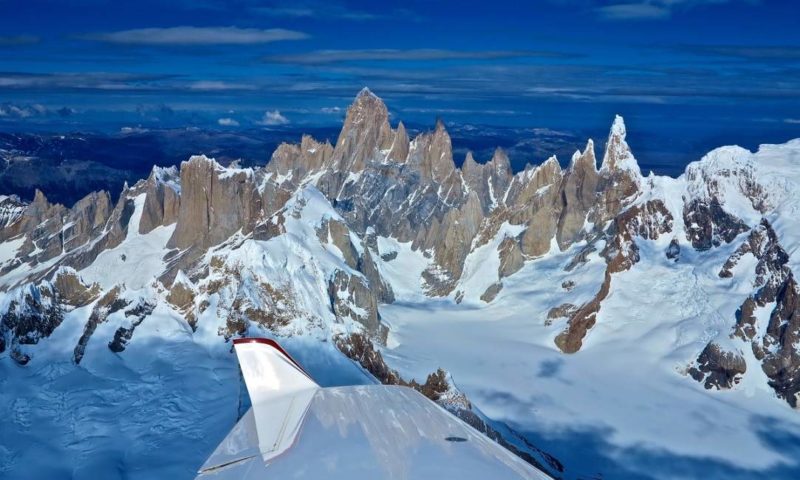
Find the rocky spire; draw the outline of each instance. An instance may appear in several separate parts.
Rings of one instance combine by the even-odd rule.
[[[576,151],[573,155],[569,168],[565,173],[564,179],[561,184],[561,199],[563,206],[559,219],[557,235],[557,242],[562,250],[567,248],[574,242],[580,239],[585,232],[583,231],[587,216],[595,204],[599,178],[596,165],[593,140],[589,139],[584,152]]]
[[[427,163],[430,169],[430,178],[439,182],[443,181],[452,173],[455,168],[452,152],[452,142],[443,122],[439,119],[436,124],[436,128],[430,137],[430,144],[428,142],[426,154]]]
[[[391,148],[394,138],[389,124],[387,107],[382,100],[371,92],[368,88],[364,88],[357,95],[352,105],[348,109],[344,124],[337,141],[332,161],[335,169],[341,171],[354,172],[361,171],[368,161],[377,158],[379,150]]]
[[[585,170],[591,169],[592,170],[597,171],[597,167],[593,140],[589,139],[583,152],[576,150],[572,157],[570,165],[570,170],[574,170],[578,169]]]
[[[626,129],[624,120],[620,115],[616,115],[613,123],[611,127],[601,168],[601,172],[609,172],[617,170],[626,170],[635,175],[640,176],[640,170],[637,162],[633,155],[629,146],[626,141]]]
[[[626,130],[623,118],[617,114],[611,128],[601,168],[599,172],[600,178],[597,188],[598,192],[597,207],[593,210],[590,221],[599,225],[613,218],[635,199],[640,192],[643,180],[639,166],[626,141]]]
[[[392,143],[391,149],[387,157],[390,162],[400,163],[404,163],[408,157],[409,147],[409,138],[405,127],[402,121],[399,123],[394,135],[394,139]]]

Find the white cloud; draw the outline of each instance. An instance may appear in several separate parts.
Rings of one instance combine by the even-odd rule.
[[[273,126],[281,125],[285,125],[291,122],[277,110],[271,111],[266,111],[263,116],[261,121],[257,122],[262,125]]]
[[[210,45],[214,44],[227,45],[260,44],[286,40],[299,40],[308,38],[307,34],[297,31],[282,29],[262,29],[230,27],[205,27],[179,26],[178,27],[133,29],[113,32],[90,34],[81,37],[85,39],[118,44],[159,45],[181,45],[185,46],[198,45]]]
[[[227,118],[222,118],[218,119],[218,124],[221,126],[239,126],[239,122],[235,119],[229,118],[225,117]]]
[[[332,107],[325,107],[321,108],[321,112],[327,114],[337,114],[343,111],[344,110],[340,107],[336,106]]]
[[[784,118],[784,123],[791,124],[800,124],[800,119],[792,118],[786,118],[785,120]]]

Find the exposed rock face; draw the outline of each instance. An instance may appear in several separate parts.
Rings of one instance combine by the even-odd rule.
[[[116,331],[113,339],[108,345],[109,349],[116,353],[124,351],[133,334],[135,329],[150,315],[155,307],[155,305],[145,302],[140,302],[134,307],[125,311],[125,317],[131,323],[127,326],[119,327]]]
[[[177,225],[168,246],[184,249],[193,246],[203,250],[220,243],[239,230],[245,233],[251,232],[260,208],[260,197],[255,186],[253,171],[249,169],[237,170],[225,169],[213,160],[203,156],[195,156],[181,165],[181,197]]]
[[[370,286],[370,290],[377,296],[377,300],[382,303],[393,303],[395,299],[393,291],[390,284],[385,281],[381,276],[372,255],[371,250],[367,247],[359,258],[357,266],[357,270],[361,272],[366,278]]]
[[[337,141],[333,156],[333,164],[340,172],[358,172],[364,169],[367,164],[378,159],[374,156],[381,150],[392,150],[395,135],[390,128],[388,118],[388,111],[384,103],[365,87],[357,96],[354,103],[348,108],[346,119]]]
[[[182,313],[193,330],[196,329],[196,317],[195,308],[196,288],[188,278],[181,272],[179,272],[169,291],[166,300]]]
[[[22,216],[26,207],[25,203],[21,201],[19,197],[13,195],[9,196],[0,196],[0,239],[4,239],[4,236],[13,233],[7,228],[16,223]]]
[[[90,339],[99,325],[107,320],[108,316],[128,306],[131,303],[127,300],[120,298],[121,288],[115,287],[107,292],[94,306],[87,322],[84,327],[84,330],[75,347],[73,353],[73,360],[75,364],[79,364],[82,360],[84,356],[86,347]]]
[[[509,158],[502,149],[497,149],[490,161],[484,164],[480,164],[475,161],[471,152],[468,153],[461,169],[464,182],[470,191],[476,192],[484,213],[488,213],[499,205],[503,205],[504,200],[503,196],[513,178]]]
[[[0,348],[0,352],[10,347],[13,358],[20,364],[27,364],[31,357],[20,349],[20,345],[32,345],[49,336],[63,321],[64,311],[58,300],[57,293],[50,282],[45,282],[38,285],[30,285],[17,293],[14,299],[10,301],[7,309],[0,319]]]
[[[569,320],[566,329],[557,335],[555,342],[556,346],[564,353],[575,353],[582,347],[584,338],[589,330],[595,325],[602,301],[607,297],[610,289],[611,281],[611,272],[607,269],[605,275],[604,280],[598,292],[593,299],[578,308],[574,310],[572,305],[564,305],[558,310],[551,310],[549,314],[554,318],[574,311]]]
[[[481,295],[480,299],[485,302],[489,303],[494,300],[501,290],[503,286],[502,282],[496,282],[488,287],[485,292]]]
[[[498,247],[499,256],[501,261],[498,274],[500,278],[511,276],[523,267],[524,263],[524,258],[518,240],[510,237],[505,237]]]
[[[355,246],[351,241],[349,228],[343,223],[337,220],[327,219],[316,232],[321,242],[326,243],[331,243],[338,248],[343,255],[348,266],[353,269],[357,268],[359,258],[359,254]]]
[[[726,350],[717,343],[710,342],[701,353],[697,360],[696,365],[690,368],[689,373],[694,379],[704,384],[705,388],[727,389],[738,383],[746,370],[746,363],[741,352]]]
[[[538,167],[527,169],[516,176],[510,187],[507,198],[510,212],[510,223],[518,225],[528,225],[520,240],[520,246],[523,254],[532,257],[541,256],[550,250],[551,241],[556,233],[560,212],[561,197],[559,193],[559,187],[563,173],[555,157],[552,157]]]
[[[667,258],[676,262],[679,261],[680,257],[681,250],[679,242],[673,238],[664,254]]]
[[[762,365],[764,371],[771,380],[770,384],[776,391],[780,397],[785,399],[791,406],[796,408],[800,399],[800,353],[797,349],[800,345],[800,289],[792,274],[788,276],[776,293],[775,307],[771,315],[767,327],[767,331],[762,340],[762,348],[765,353]]]
[[[79,307],[87,305],[97,298],[100,292],[100,287],[96,284],[89,286],[85,284],[74,269],[64,267],[57,272],[53,281],[55,289],[59,294],[60,301],[72,307]]]
[[[369,285],[362,277],[348,274],[341,270],[336,272],[334,278],[330,281],[329,292],[332,309],[337,318],[347,317],[364,325],[368,332],[375,332],[380,342],[384,341],[387,330],[380,324],[377,306],[377,296],[370,290]]]
[[[642,177],[639,167],[626,140],[626,128],[622,117],[616,116],[610,131],[600,172],[600,178],[598,182],[598,204],[590,216],[590,221],[595,224],[602,225],[615,216],[634,200],[641,190]]]
[[[180,203],[180,179],[178,170],[174,167],[168,168],[154,167],[150,176],[145,183],[144,189],[146,196],[141,219],[139,225],[139,233],[146,234],[159,226],[174,224],[178,218]]]
[[[561,187],[561,199],[563,207],[558,224],[557,240],[560,248],[564,249],[579,239],[590,211],[595,205],[599,177],[597,169],[593,143],[590,139],[583,153],[576,151],[572,158],[570,169],[565,173],[565,177]]]
[[[707,250],[713,247],[717,247],[723,243],[731,243],[739,234],[748,230],[747,225],[733,215],[725,211],[717,199],[713,198],[708,202],[697,199],[686,205],[683,212],[686,228],[687,238],[696,250]]]

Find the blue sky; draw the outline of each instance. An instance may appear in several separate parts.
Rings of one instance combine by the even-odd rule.
[[[122,126],[193,126],[232,129],[338,124],[355,93],[366,85],[388,102],[393,118],[432,126],[437,116],[448,122],[595,132],[606,130],[615,112],[625,115],[631,131],[639,130],[644,138],[660,136],[662,142],[689,136],[695,143],[777,141],[800,135],[800,8],[792,1],[748,0],[555,0],[534,2],[420,1],[391,2],[200,0],[109,2],[97,0],[53,1],[0,1],[0,126],[5,129],[118,129]]]

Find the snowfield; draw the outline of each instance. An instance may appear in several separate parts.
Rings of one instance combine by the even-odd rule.
[[[800,416],[769,390],[760,365],[752,358],[743,382],[730,391],[707,391],[684,372],[710,338],[727,333],[737,305],[730,302],[731,295],[746,297],[751,279],[743,277],[722,285],[716,274],[732,248],[726,248],[673,264],[662,255],[666,244],[644,244],[642,256],[646,265],[613,277],[611,293],[604,302],[597,323],[580,352],[564,356],[552,342],[564,324],[544,325],[546,311],[561,303],[563,268],[573,251],[529,263],[511,278],[493,303],[482,306],[458,304],[449,299],[397,303],[381,307],[382,318],[392,326],[389,347],[383,352],[390,364],[408,376],[419,378],[438,366],[450,371],[457,385],[489,418],[505,422],[570,466],[593,465],[601,468],[566,470],[571,478],[603,474],[604,478],[712,478],[705,472],[716,472],[725,478],[791,478],[800,475],[796,454],[800,448]],[[603,277],[597,258],[582,267],[571,296],[592,296],[598,285],[591,280]]]

